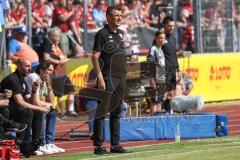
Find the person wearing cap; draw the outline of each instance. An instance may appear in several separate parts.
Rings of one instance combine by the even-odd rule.
[[[20,26],[15,29],[15,32],[11,40],[9,41],[8,46],[8,59],[12,60],[14,63],[21,57],[22,57],[30,61],[32,69],[36,69],[39,64],[39,58],[37,52],[33,50],[33,48],[27,44],[27,31],[25,26]]]

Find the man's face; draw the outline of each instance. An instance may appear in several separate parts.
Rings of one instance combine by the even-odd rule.
[[[120,10],[114,10],[113,9],[112,14],[108,15],[107,18],[108,23],[114,27],[119,27],[121,25],[122,19],[122,14]]]
[[[164,29],[166,34],[171,34],[173,31],[175,26],[175,22],[174,21],[170,21],[165,25]]]
[[[31,71],[31,62],[26,60],[27,61],[21,62],[23,63],[19,65],[21,66],[18,66],[20,71],[22,75],[23,76],[27,76]]]

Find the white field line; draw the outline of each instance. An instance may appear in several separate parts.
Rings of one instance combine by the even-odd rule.
[[[114,155],[110,156],[105,156],[101,157],[91,158],[84,159],[84,160],[88,160],[103,159],[110,158],[121,157],[125,157],[129,155],[137,155],[147,153],[152,153],[156,152],[160,153],[160,152],[172,150],[173,149],[165,149],[161,150],[156,150],[146,151],[138,152],[123,154]],[[211,146],[227,146],[235,143],[233,142],[229,142],[231,143],[219,144],[210,144],[204,145],[194,146],[194,148],[196,148]],[[196,151],[190,151],[178,153],[169,153],[172,155],[183,154],[188,153],[201,151],[202,150],[198,150]],[[188,146],[190,147],[185,147],[184,149],[192,148],[192,146]],[[167,156],[165,155],[159,155],[156,157],[160,156],[158,157]],[[237,146],[233,146],[231,147],[240,147],[240,146],[238,146],[238,144],[235,145]],[[134,159],[139,159],[139,157],[137,158],[131,158]],[[208,151],[210,150],[209,148]],[[204,151],[203,149],[202,151]],[[146,158],[145,156],[144,158]],[[129,158],[127,159],[129,160]]]
[[[229,129],[231,127],[239,127],[240,126],[240,124],[236,124],[234,125],[228,125]],[[239,129],[240,129],[240,128],[239,128]]]
[[[240,118],[238,119],[232,119],[228,120],[228,123],[236,122],[240,122]]]
[[[143,157],[145,158],[149,158],[153,159],[154,158],[158,158],[162,157],[164,160],[164,157],[171,155],[171,156],[176,157],[180,156],[187,155],[195,153],[200,153],[206,151],[214,151],[226,149],[235,148],[240,148],[240,146],[236,146],[238,145],[234,146],[223,146],[222,148],[218,148],[214,149],[216,148],[209,149],[205,150],[207,149],[200,149],[192,151],[188,151],[177,153],[171,153],[163,155],[158,155]],[[141,160],[141,158],[137,157],[139,158],[128,158],[128,160],[136,160],[134,159],[138,160]]]
[[[145,140],[143,141],[133,141],[121,142],[121,144],[133,144],[145,142],[149,143],[159,141],[159,143],[157,144],[143,145],[137,146],[133,146],[135,147],[150,146],[162,144],[171,144],[175,142],[163,142],[160,140]],[[77,143],[83,143],[92,142],[92,140],[88,139],[90,140],[78,140],[72,141],[56,142],[55,144],[63,144],[74,143],[72,142]],[[190,142],[201,141],[212,141],[217,139],[215,138],[201,138],[197,139],[193,139],[185,140]],[[224,138],[226,139],[221,139],[221,141],[227,141],[237,139],[235,138]],[[70,149],[72,148],[68,149],[68,150],[72,150]],[[91,147],[90,145],[89,149]],[[81,146],[80,148],[82,148]],[[83,148],[85,148],[84,146]]]
[[[146,140],[144,141],[133,141],[123,142],[120,144],[132,144],[144,142],[148,142],[151,143],[149,142],[154,142],[158,141],[162,143],[164,143],[159,140]],[[76,143],[77,141],[77,143],[92,142],[92,140],[88,139],[90,140],[80,140],[74,141],[64,142],[54,143],[57,144],[63,144],[74,143],[72,142]]]
[[[228,133],[240,133],[240,130],[236,130],[238,131],[231,131]]]
[[[147,140],[145,141],[136,141],[124,142],[120,143],[123,145],[132,144],[137,144],[142,142],[146,142],[149,143],[158,141],[161,143],[147,145],[145,144],[137,146],[133,146],[129,147],[126,148],[137,147],[144,147],[153,146],[161,144],[172,144],[176,142],[162,142],[158,140]],[[207,139],[195,139],[185,140],[189,142],[194,142],[203,141],[207,142],[216,140],[216,138],[211,138]],[[72,150],[87,149],[91,149],[93,148],[92,144],[91,146],[85,147],[69,148],[65,150],[71,151]],[[92,140],[77,140],[79,141],[74,141],[74,143],[82,143],[87,142],[85,143],[92,142]],[[221,141],[231,141],[237,139],[235,138],[224,138],[226,139],[221,139]],[[68,142],[54,143],[57,145],[73,143],[72,141]],[[110,144],[106,145],[106,146],[110,146],[108,145]]]

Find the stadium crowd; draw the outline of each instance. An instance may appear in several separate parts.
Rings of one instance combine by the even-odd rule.
[[[46,35],[48,29],[55,26],[59,27],[61,30],[61,36],[60,47],[66,56],[71,57],[83,55],[83,38],[80,31],[84,27],[83,6],[83,0],[31,0],[32,8],[33,46],[35,50],[41,42],[43,36]],[[129,30],[133,29],[137,26],[149,26],[159,28],[164,17],[169,15],[172,16],[174,4],[173,1],[165,0],[115,0],[115,4],[119,5],[123,14],[123,28]],[[216,44],[221,47],[219,48],[224,51],[224,45],[225,41],[224,36],[225,32],[224,27],[226,24],[227,19],[226,15],[225,2],[216,1],[210,2],[207,1],[203,7],[201,24],[204,30],[210,36],[214,34],[217,38]],[[191,51],[194,51],[194,37],[193,14],[193,0],[176,0],[176,12],[178,13],[176,19],[179,49]],[[5,11],[5,28],[8,30],[7,35],[9,39],[12,34],[11,29],[17,26],[26,24],[27,10],[26,12],[27,4],[27,0],[9,0],[11,9]],[[102,27],[106,21],[105,12],[108,5],[108,0],[92,0],[88,1],[87,24],[88,29],[98,29]],[[234,27],[238,28],[239,16],[239,2],[234,0],[233,11]]]
[[[52,27],[59,27],[61,30],[61,36],[60,47],[65,55],[69,57],[79,56],[83,54],[83,38],[80,31],[84,26],[83,19],[83,1],[79,0],[31,0],[32,8],[33,47],[35,50],[40,44],[43,36],[46,35],[48,29]],[[173,12],[173,2],[166,0],[118,0],[114,2],[121,8],[123,15],[123,28],[128,29],[133,29],[137,26],[149,26],[159,28],[164,17],[169,15],[172,16]],[[178,3],[179,16],[177,20],[178,31],[180,36],[185,38],[179,38],[179,43],[182,49],[193,50],[194,46],[193,29],[192,21],[193,7],[192,0],[179,0]],[[8,39],[12,34],[12,28],[21,25],[26,25],[27,10],[26,12],[27,4],[27,0],[10,0],[11,10],[7,10],[5,13],[5,19]],[[91,0],[93,1],[88,1],[87,24],[88,29],[98,29],[102,27],[106,21],[105,12],[108,4],[107,0]]]

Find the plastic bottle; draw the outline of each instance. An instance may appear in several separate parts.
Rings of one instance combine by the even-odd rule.
[[[180,135],[180,130],[179,123],[176,124],[175,137],[175,142],[178,143],[179,143],[181,138]]]

